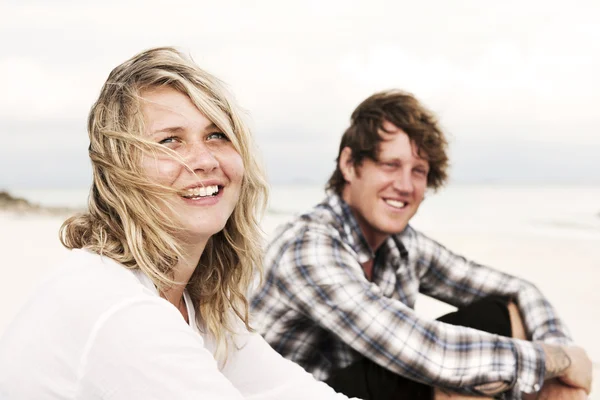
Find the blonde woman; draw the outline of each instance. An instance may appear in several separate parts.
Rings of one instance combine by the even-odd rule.
[[[263,174],[254,157],[251,135],[240,117],[238,108],[219,82],[173,48],[157,48],[138,54],[112,71],[90,113],[88,123],[93,179],[88,212],[68,219],[61,229],[61,242],[72,251],[62,267],[38,289],[0,341],[0,399],[325,399],[344,398],[291,362],[280,357],[256,333],[250,333],[246,291],[261,261],[257,213],[264,207],[267,190]]]

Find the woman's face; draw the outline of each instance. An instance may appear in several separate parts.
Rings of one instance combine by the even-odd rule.
[[[169,155],[159,152],[154,155],[144,155],[142,167],[152,181],[177,189],[178,193],[169,199],[175,213],[173,217],[183,231],[186,239],[196,243],[206,242],[210,236],[222,230],[233,211],[239,198],[244,169],[242,158],[234,148],[230,140],[209,120],[197,109],[188,96],[170,87],[160,87],[144,91],[142,107],[147,138],[176,152],[190,169]]]

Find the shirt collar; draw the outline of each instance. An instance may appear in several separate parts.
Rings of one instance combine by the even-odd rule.
[[[322,204],[324,205],[332,211],[342,232],[340,232],[357,254],[359,263],[363,263],[374,258],[374,253],[369,246],[349,205],[338,195],[334,193],[329,193],[327,198]]]
[[[358,256],[359,263],[362,263],[375,258],[375,254],[369,246],[355,217],[349,205],[337,194],[329,192],[327,197],[321,205],[330,209],[333,213],[338,222],[338,225],[343,232],[341,232]],[[401,240],[403,232],[397,235],[391,235],[383,243],[381,249],[386,247],[390,250],[396,248],[401,258],[407,258],[408,252]]]

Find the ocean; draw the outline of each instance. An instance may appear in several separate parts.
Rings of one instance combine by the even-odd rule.
[[[456,232],[504,233],[517,232],[524,234],[577,238],[596,239],[600,240],[600,186],[540,186],[480,185],[451,185],[435,193],[428,193],[419,211],[410,224],[425,231],[430,230]],[[271,188],[269,205],[266,213],[279,221],[283,221],[298,213],[305,211],[322,200],[325,195],[321,185],[278,185]],[[8,189],[12,194],[44,206],[59,206],[77,208],[85,208],[89,191],[86,187],[79,189]]]

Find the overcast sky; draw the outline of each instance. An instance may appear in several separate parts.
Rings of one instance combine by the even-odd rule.
[[[374,91],[398,87],[412,92],[438,114],[450,138],[453,182],[558,183],[600,183],[600,1],[519,0],[355,1],[346,0],[258,1],[51,1],[1,0],[0,5],[0,73],[2,77],[0,103],[0,187],[81,187],[90,184],[85,118],[111,68],[138,52],[153,46],[174,45],[190,53],[199,65],[226,81],[248,114],[272,182],[324,182],[333,168],[339,140],[354,107]]]

